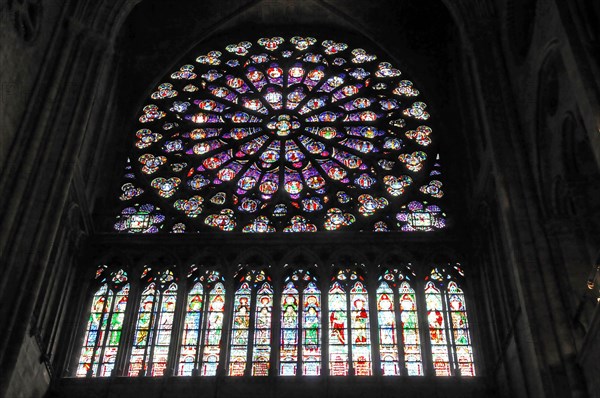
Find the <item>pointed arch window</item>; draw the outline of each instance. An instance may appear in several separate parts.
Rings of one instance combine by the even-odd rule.
[[[406,367],[406,374],[412,376],[419,376],[424,375],[422,358],[421,341],[419,333],[416,293],[414,289],[414,273],[409,265],[399,268],[393,268],[385,269],[379,279],[379,284],[377,292],[378,320],[381,367],[383,376],[402,374],[401,369]],[[399,331],[396,325],[400,325]]]
[[[127,273],[121,269],[110,272],[105,264],[97,269],[95,280],[100,286],[93,296],[82,349],[80,354],[76,372],[76,377],[101,377],[110,376],[114,368],[123,326],[123,322],[128,299],[130,284],[129,286]]]
[[[281,329],[280,352],[280,375],[287,376],[300,374],[308,376],[317,376],[321,374],[321,294],[314,277],[310,271],[296,270],[286,278],[281,300]]]
[[[400,283],[399,290],[400,313],[402,328],[405,368],[406,367],[408,375],[413,376],[420,376],[424,375],[422,359],[421,344],[421,340],[419,332],[419,327],[417,307],[417,300],[414,288],[411,286],[410,282],[405,280]]]
[[[130,357],[128,373],[129,376],[160,376],[165,375],[168,361],[178,289],[177,280],[172,271],[166,270],[155,274],[148,266],[143,273],[141,279],[146,281],[147,285],[143,291],[141,297],[135,329],[133,345]]]
[[[381,281],[377,289],[377,305],[378,321],[380,358],[382,374],[385,376],[394,375],[400,375],[400,368],[398,356],[397,331],[397,326],[395,308],[394,292],[389,283],[385,280]]]
[[[372,374],[368,297],[364,277],[353,270],[340,270],[332,279],[329,291],[329,359],[330,375],[341,376],[351,374],[349,367],[349,358],[352,358],[352,368],[355,375],[365,376]]]
[[[225,300],[225,289],[222,277],[218,271],[209,270],[201,273],[198,268],[193,268],[188,277],[192,285],[187,295],[186,308],[177,374],[183,376],[189,376],[197,374],[204,376],[216,376],[221,350],[221,342]]]
[[[470,334],[464,293],[459,285],[464,275],[460,266],[455,266],[449,271],[441,267],[434,268],[426,278],[425,295],[427,306],[427,313],[434,371],[437,376],[449,376],[453,374],[464,376],[475,376],[472,344]]]
[[[242,376],[246,374],[248,361],[252,363],[251,376],[267,376],[269,372],[271,349],[271,344],[273,296],[272,279],[263,271],[252,270],[245,273],[238,279],[239,286],[234,296],[233,320],[231,333],[228,375],[233,376]]]

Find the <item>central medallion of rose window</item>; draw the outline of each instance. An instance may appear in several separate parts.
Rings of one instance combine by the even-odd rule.
[[[296,117],[283,114],[273,118],[267,124],[267,128],[272,131],[276,134],[281,137],[285,137],[289,135],[296,130],[300,129],[300,123]]]

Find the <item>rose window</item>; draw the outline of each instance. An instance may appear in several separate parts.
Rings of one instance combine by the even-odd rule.
[[[132,232],[196,232],[212,230],[254,232],[309,232],[329,230],[400,231],[428,231],[445,227],[445,215],[437,202],[443,195],[440,167],[427,105],[418,98],[420,93],[400,71],[374,53],[330,40],[319,41],[309,37],[293,37],[288,40],[277,37],[228,45],[224,49],[203,54],[174,71],[161,82],[140,111],[134,147],[120,199],[126,204],[115,225],[116,230]],[[145,228],[138,226],[143,217]]]

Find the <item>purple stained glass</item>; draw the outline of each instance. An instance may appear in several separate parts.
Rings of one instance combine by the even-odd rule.
[[[208,230],[297,232],[352,229],[374,231],[430,231],[446,227],[446,217],[438,201],[443,195],[438,159],[433,151],[433,129],[426,124],[431,115],[412,81],[405,79],[396,65],[380,60],[375,51],[352,47],[342,41],[295,36],[290,38],[275,36],[227,44],[223,49],[201,52],[193,62],[184,63],[169,74],[150,93],[150,97],[136,116],[140,124],[136,126],[130,168],[125,170],[128,185],[121,183],[120,198],[124,205],[115,226],[117,232],[154,233],[162,231],[188,233]],[[169,209],[143,210],[138,203],[160,203]],[[220,191],[228,194],[213,200]],[[413,208],[415,202],[423,206],[419,209]]]

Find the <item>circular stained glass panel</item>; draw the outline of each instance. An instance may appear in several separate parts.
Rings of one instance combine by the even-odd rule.
[[[443,228],[445,216],[434,202],[443,196],[439,167],[433,145],[427,105],[417,98],[420,93],[397,68],[363,49],[351,49],[344,43],[307,37],[274,37],[228,45],[224,49],[203,54],[173,72],[154,91],[140,113],[129,177],[121,199],[125,201],[160,203],[166,216],[151,233],[163,228],[172,232],[192,232],[210,229],[250,232],[307,232],[348,229],[384,232],[392,230],[416,231]],[[128,223],[124,212],[117,223],[121,232]]]

